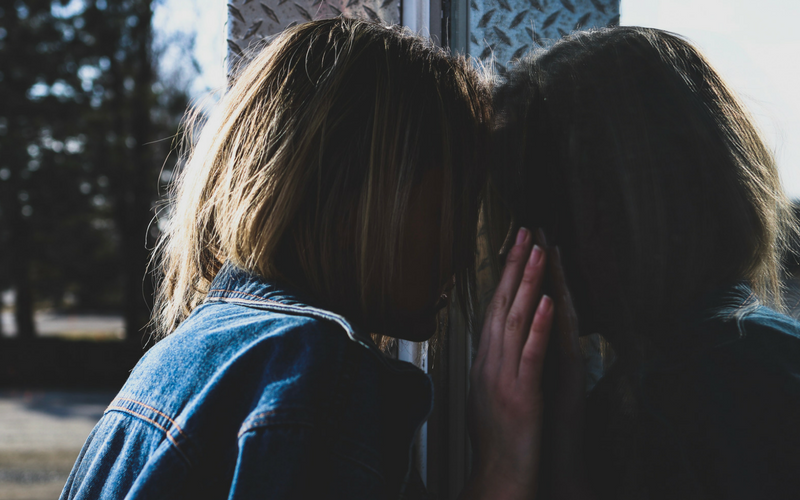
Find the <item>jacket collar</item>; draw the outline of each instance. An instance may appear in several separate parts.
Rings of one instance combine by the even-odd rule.
[[[713,349],[741,340],[745,336],[741,323],[746,316],[760,307],[760,302],[746,281],[740,281],[708,291],[699,298],[694,305],[678,316],[669,343],[662,347],[657,355],[642,366],[643,373],[681,369],[687,361],[694,360]]]
[[[227,261],[220,270],[212,283],[205,302],[223,302],[237,304],[271,311],[308,316],[335,322],[343,328],[351,340],[384,357],[367,333],[362,331],[342,316],[330,311],[311,305],[309,300],[305,298],[303,294],[285,285],[270,281],[243,269]]]
[[[695,306],[686,311],[682,316],[683,324],[689,328],[700,326],[707,321],[721,320],[725,321],[735,318],[736,314],[759,305],[759,301],[747,281],[738,281],[725,286],[716,288],[705,293],[699,298]]]

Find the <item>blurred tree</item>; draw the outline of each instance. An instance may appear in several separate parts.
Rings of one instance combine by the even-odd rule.
[[[3,0],[0,9],[0,190],[0,290],[9,285],[16,291],[16,328],[22,338],[34,337],[33,309],[35,301],[87,309],[122,310],[128,338],[134,340],[147,323],[152,302],[152,281],[144,277],[156,228],[150,224],[157,199],[161,167],[173,168],[164,162],[187,101],[186,91],[163,83],[154,64],[152,18],[153,0]]]

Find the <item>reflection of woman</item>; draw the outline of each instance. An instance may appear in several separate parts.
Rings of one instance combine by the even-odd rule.
[[[499,150],[506,155],[496,177],[519,224],[544,228],[551,243],[559,246],[583,333],[600,332],[610,343],[616,355],[615,363],[587,400],[586,462],[592,488],[601,498],[797,498],[800,482],[800,324],[777,312],[781,310],[779,258],[791,226],[787,199],[781,189],[774,161],[741,105],[701,55],[681,37],[654,29],[627,27],[575,34],[522,61],[496,96]]]
[[[416,498],[421,484],[412,471],[409,454],[413,436],[431,410],[431,380],[413,365],[386,358],[372,342],[369,333],[418,341],[432,336],[454,273],[463,298],[469,296],[479,195],[482,188],[490,113],[487,91],[468,64],[396,29],[343,18],[302,24],[281,34],[244,70],[208,122],[180,180],[162,254],[163,281],[157,323],[165,337],[143,357],[86,442],[61,498]],[[474,498],[510,498],[501,489],[512,487],[521,499],[535,487],[529,476],[541,428],[530,416],[542,405],[527,397],[515,415],[505,415],[496,398],[516,389],[505,381],[519,379],[516,369],[511,377],[492,378],[472,394],[480,411],[473,419],[483,465],[465,493]],[[523,230],[505,279],[494,322],[486,328],[487,338],[509,338],[505,354],[483,363],[493,369],[509,358],[526,369],[521,387],[536,387],[542,355],[521,363],[523,345],[541,353],[553,315],[548,298],[535,316],[543,256],[538,265],[524,266],[533,246],[531,235]],[[506,329],[506,315],[522,319]],[[518,289],[521,299],[510,305]]]

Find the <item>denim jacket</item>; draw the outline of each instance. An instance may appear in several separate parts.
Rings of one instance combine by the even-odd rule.
[[[214,281],[206,300],[172,334],[147,351],[86,441],[60,499],[286,498],[410,498],[419,484],[411,463],[411,447],[415,434],[432,409],[432,385],[429,377],[413,365],[384,357],[368,337],[339,315],[311,306],[287,290],[226,264]]]
[[[643,366],[633,386],[611,369],[608,377],[602,379],[587,399],[587,463],[592,464],[588,472],[598,499],[616,500],[630,498],[650,500],[662,499],[787,500],[800,498],[800,331],[800,323],[759,303],[745,282],[710,292],[690,311],[683,315],[670,340],[673,349],[664,348]],[[619,404],[621,394],[636,402],[636,406]]]

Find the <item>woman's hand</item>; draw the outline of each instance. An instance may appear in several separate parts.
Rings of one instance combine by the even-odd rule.
[[[550,331],[554,318],[553,300],[540,294],[544,274],[546,257],[543,248],[534,244],[530,230],[519,229],[515,246],[509,252],[503,274],[487,313],[476,358],[472,368],[469,407],[469,419],[472,442],[478,458],[477,470],[464,492],[467,498],[490,498],[494,499],[533,498],[536,492],[542,439],[543,399],[541,376]]]

